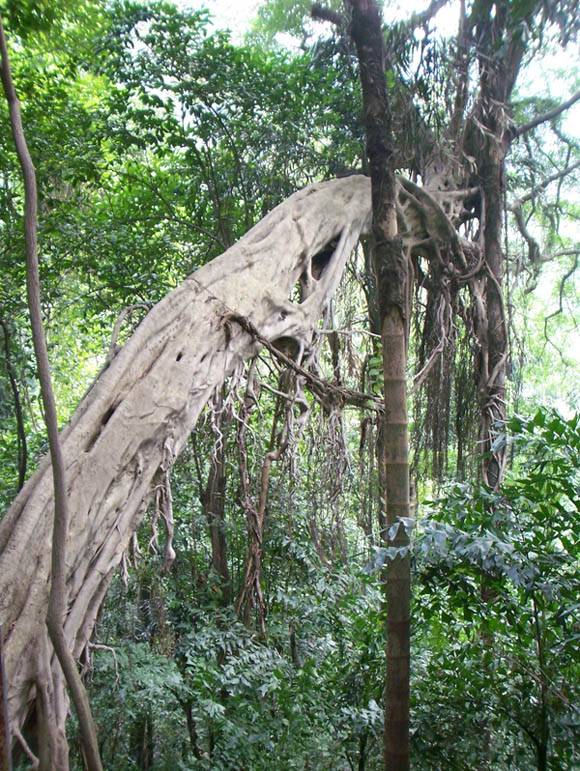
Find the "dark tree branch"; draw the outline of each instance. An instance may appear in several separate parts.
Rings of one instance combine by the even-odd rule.
[[[560,258],[566,256],[580,256],[580,248],[578,249],[570,249],[564,250],[557,252],[544,255],[541,256],[540,261],[542,263],[549,262]]]
[[[311,17],[316,20],[329,22],[339,27],[346,25],[346,20],[343,15],[328,8],[323,7],[319,4],[313,4],[311,8]]]
[[[351,405],[359,408],[375,410],[380,413],[383,409],[383,404],[380,398],[328,382],[296,363],[294,359],[288,356],[262,335],[249,319],[232,312],[224,316],[222,322],[225,328],[230,322],[236,322],[249,334],[269,351],[275,359],[305,379],[312,394],[326,407]]]
[[[27,145],[23,128],[19,100],[13,84],[4,29],[0,18],[0,75],[9,109],[12,133],[24,181],[25,210],[24,215],[27,295],[34,347],[38,370],[48,438],[53,476],[55,508],[54,515],[52,549],[52,580],[46,621],[52,643],[61,666],[77,711],[88,771],[102,771],[95,729],[86,692],[72,654],[66,642],[64,631],[64,623],[67,605],[66,580],[66,544],[69,516],[63,456],[59,439],[57,415],[41,311],[37,241],[37,193],[35,169]]]
[[[521,204],[519,202],[508,208],[514,216],[518,229],[528,246],[528,254],[529,260],[532,265],[537,265],[540,261],[540,253],[541,255],[539,244],[529,231],[525,222]]]
[[[555,118],[568,109],[580,99],[580,91],[578,91],[568,100],[549,111],[534,118],[528,122],[514,128],[513,133],[514,138],[518,137],[539,125]]]
[[[412,15],[409,21],[410,26],[417,27],[426,25],[438,12],[441,8],[448,4],[449,0],[433,0],[425,11],[418,13]]]

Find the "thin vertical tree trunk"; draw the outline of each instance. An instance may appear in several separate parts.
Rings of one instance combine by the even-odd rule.
[[[58,424],[48,356],[43,326],[40,298],[37,244],[37,193],[35,169],[28,148],[22,124],[19,102],[12,79],[4,30],[0,18],[0,44],[1,62],[0,73],[7,102],[9,107],[11,128],[24,182],[25,211],[24,215],[27,294],[33,341],[41,389],[50,454],[54,489],[54,511],[51,558],[51,583],[46,621],[49,635],[77,711],[85,761],[89,771],[102,771],[95,729],[87,695],[71,651],[65,639],[64,627],[67,604],[66,573],[66,542],[68,533],[69,513],[63,455],[58,433]],[[63,771],[68,767],[68,749],[65,737],[61,735],[57,752],[57,763]],[[48,762],[53,768],[56,759],[51,757]]]
[[[409,768],[410,633],[410,539],[407,526],[410,513],[409,474],[409,450],[406,387],[406,351],[405,326],[397,309],[392,309],[383,322],[383,349],[385,377],[385,454],[387,509],[387,546],[395,550],[386,563],[387,643],[387,672],[385,718],[385,768],[400,771]]]
[[[384,751],[385,767],[391,771],[406,771],[409,767],[409,680],[410,658],[410,569],[409,538],[406,525],[410,513],[409,490],[409,457],[407,415],[406,374],[407,340],[406,328],[407,310],[406,292],[407,280],[407,261],[397,227],[396,198],[396,180],[392,161],[393,153],[391,118],[386,88],[386,54],[377,0],[352,0],[352,31],[359,59],[372,196],[371,254],[378,287],[385,384],[384,447],[384,464],[386,488],[380,496],[386,498],[386,522],[388,554],[386,565],[386,625],[387,629]]]

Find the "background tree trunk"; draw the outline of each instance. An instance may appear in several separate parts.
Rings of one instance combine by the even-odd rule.
[[[223,419],[223,396],[221,392],[216,402],[219,437],[210,458],[210,465],[206,485],[200,497],[206,516],[210,538],[211,548],[211,565],[215,575],[219,580],[220,603],[227,606],[231,598],[232,587],[227,560],[227,545],[225,529],[225,519],[226,469],[227,421]]]
[[[480,327],[480,352],[478,365],[481,451],[484,455],[481,466],[482,480],[494,489],[498,489],[503,477],[506,461],[506,448],[491,450],[496,432],[495,423],[506,419],[506,370],[508,351],[508,335],[502,288],[505,269],[505,256],[502,248],[503,214],[502,203],[505,199],[505,161],[509,146],[510,117],[507,112],[507,107],[520,67],[525,48],[519,39],[511,34],[509,3],[500,3],[493,7],[483,0],[475,5],[474,14],[479,20],[477,25],[480,78],[480,94],[477,109],[466,131],[466,150],[477,158],[478,175],[475,181],[481,184],[482,206],[481,236],[480,240],[484,269],[483,274],[475,281],[476,291],[481,293],[486,313],[485,324]]]

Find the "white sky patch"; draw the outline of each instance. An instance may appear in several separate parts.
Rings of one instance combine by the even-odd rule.
[[[385,0],[384,7],[383,16],[387,24],[394,21],[409,19],[413,13],[420,13],[426,11],[430,4],[430,0],[398,0],[389,2]],[[459,21],[460,5],[458,0],[453,0],[440,9],[431,25],[441,36],[446,37],[456,34]]]
[[[210,11],[216,27],[220,29],[230,29],[233,42],[241,42],[244,35],[249,28],[251,20],[255,17],[258,8],[262,3],[258,0],[175,0],[178,6],[192,10],[198,10],[205,8]]]

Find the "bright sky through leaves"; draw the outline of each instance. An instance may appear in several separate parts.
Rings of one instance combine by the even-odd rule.
[[[251,21],[255,16],[262,0],[176,0],[177,4],[182,7],[197,10],[205,7],[210,11],[217,27],[231,29],[234,39],[241,39],[249,27]],[[425,0],[410,0],[410,2],[391,1],[387,0],[384,5],[387,10],[385,17],[399,18],[406,17],[414,11],[420,12],[426,9],[430,3]],[[455,30],[458,16],[457,7],[457,2],[454,0],[439,12],[437,18],[438,28],[446,34],[452,34]]]
[[[198,10],[202,8],[207,8],[210,12],[217,27],[231,29],[234,39],[239,39],[244,35],[248,28],[250,21],[255,15],[260,4],[259,0],[178,0],[177,4],[183,7]]]

